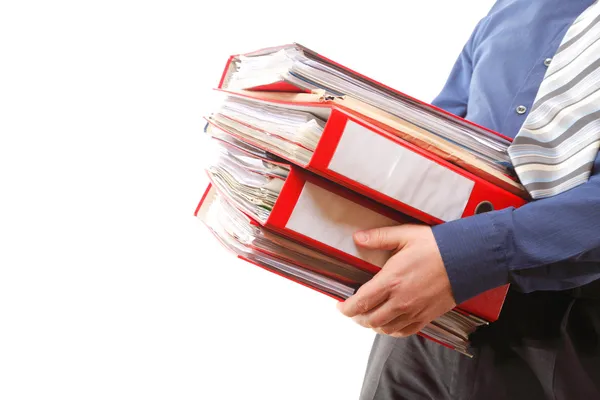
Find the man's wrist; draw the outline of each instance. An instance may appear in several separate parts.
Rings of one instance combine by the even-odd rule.
[[[432,227],[432,230],[448,275],[456,302],[459,304],[481,293],[504,284],[508,282],[508,254],[506,243],[508,228],[507,220],[510,210],[503,210],[452,221]]]

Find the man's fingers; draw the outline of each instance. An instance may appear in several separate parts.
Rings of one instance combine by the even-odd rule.
[[[422,330],[427,324],[422,322],[415,322],[406,326],[402,329],[393,333],[391,336],[402,338],[403,338],[416,334]]]
[[[416,322],[406,314],[402,314],[394,319],[390,322],[382,326],[375,329],[375,331],[381,334],[389,335],[393,336],[397,336],[399,332],[400,332],[415,324]]]
[[[410,229],[410,226],[395,226],[393,227],[385,227],[356,232],[354,235],[354,239],[357,245],[365,248],[398,251],[405,245],[408,239],[407,233]]]
[[[369,281],[362,285],[356,293],[344,301],[337,304],[338,309],[346,316],[351,318],[361,314],[367,313],[388,299],[389,291],[388,279],[382,271],[377,274]]]
[[[399,304],[396,300],[395,302],[387,300],[367,313],[358,315],[354,317],[355,322],[356,322],[364,327],[373,329],[382,327],[399,318],[409,318],[403,314],[405,314],[407,310],[406,304]]]

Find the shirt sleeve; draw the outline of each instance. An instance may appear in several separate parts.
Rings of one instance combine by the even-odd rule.
[[[517,284],[524,292],[539,290],[562,290],[578,287],[600,278],[600,154],[595,161],[593,174],[587,183],[553,197],[531,202],[519,208],[508,208],[448,222],[433,227],[433,231],[452,286],[456,301],[460,303],[482,292],[507,283]]]
[[[432,105],[438,107],[458,116],[463,117],[466,115],[472,74],[472,49],[476,34],[481,22],[471,36],[461,52],[452,69],[442,90],[437,97],[433,100]]]

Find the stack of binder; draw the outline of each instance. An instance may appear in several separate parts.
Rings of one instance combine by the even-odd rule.
[[[527,193],[512,173],[507,153],[510,139],[445,112],[378,83],[296,44],[230,57],[218,88],[222,100],[207,118],[206,131],[213,140],[213,156],[206,169],[210,183],[195,213],[226,248],[249,262],[339,300],[345,300],[380,270],[391,255],[388,251],[358,248],[351,237],[356,231],[406,223],[437,224],[496,209],[521,206],[528,201]],[[469,335],[480,326],[495,321],[499,316],[508,287],[503,286],[484,293],[463,303],[429,324],[419,334],[469,356]]]

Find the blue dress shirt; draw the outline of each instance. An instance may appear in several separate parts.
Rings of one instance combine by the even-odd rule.
[[[600,158],[598,156],[589,182],[559,195],[530,203],[522,207],[499,210],[434,226],[433,231],[445,265],[455,297],[459,303],[489,289],[508,283],[524,292],[543,290],[562,290],[578,287],[600,278]],[[570,25],[577,16],[592,4],[594,0],[498,0],[487,16],[480,21],[456,62],[442,91],[433,103],[441,108],[510,137],[514,138],[526,118],[551,59]]]

